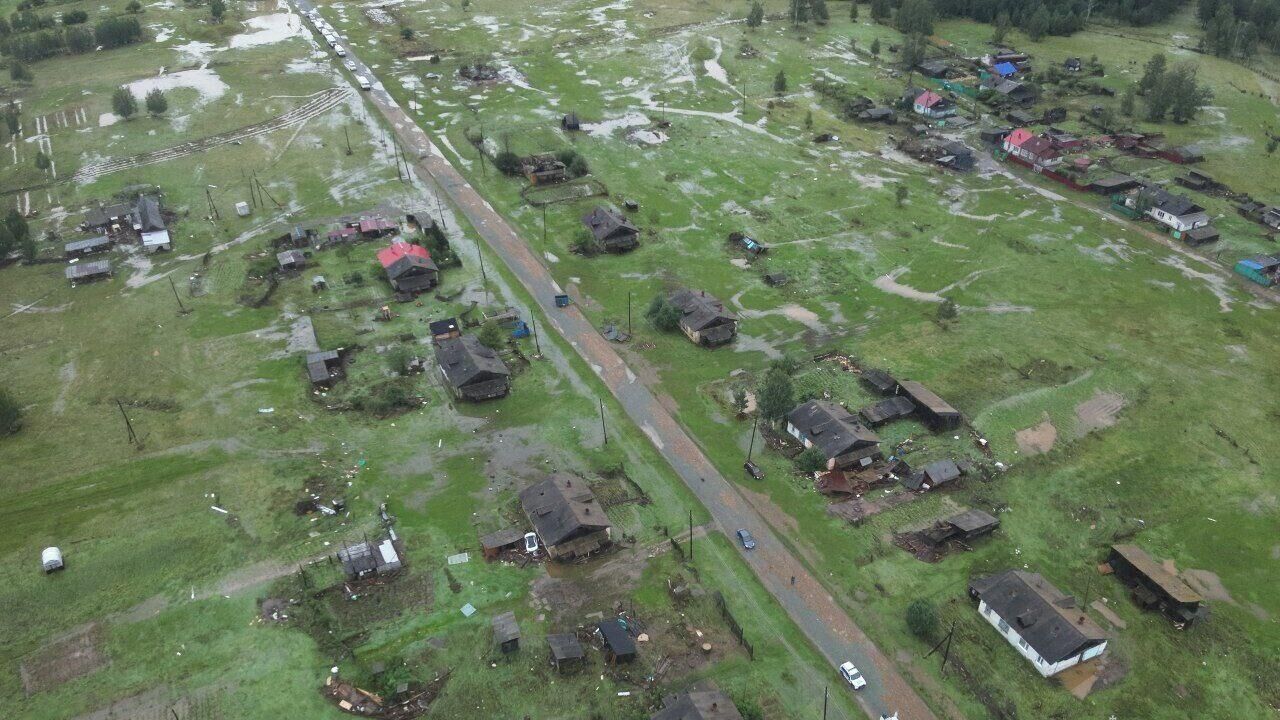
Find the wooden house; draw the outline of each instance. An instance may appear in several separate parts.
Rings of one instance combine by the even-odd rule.
[[[68,265],[65,270],[65,277],[74,285],[108,278],[111,274],[110,262],[104,260],[85,262]]]
[[[494,350],[485,346],[472,334],[443,339],[436,342],[435,354],[441,378],[456,399],[475,402],[504,397],[510,391],[510,371]]]
[[[522,490],[519,495],[522,508],[531,523],[549,557],[559,560],[585,556],[604,548],[611,542],[611,526],[605,511],[595,496],[586,480],[564,473],[556,473]]]
[[[822,400],[811,400],[792,410],[786,417],[786,431],[801,442],[806,449],[816,447],[826,459],[826,469],[830,470],[867,467],[883,457],[879,447],[880,438],[859,421],[857,417],[841,406]]]
[[[555,633],[546,635],[546,639],[549,649],[549,658],[552,665],[559,671],[563,671],[568,667],[582,664],[585,658],[583,648],[576,635],[569,633]]]
[[[925,91],[914,99],[912,106],[913,111],[917,114],[932,119],[941,119],[956,114],[955,104],[950,100],[930,91]]]
[[[685,692],[664,699],[662,709],[650,716],[650,720],[744,720],[742,715],[731,698],[719,690],[714,683],[706,682]]]
[[[950,430],[960,426],[962,418],[960,413],[934,393],[918,382],[907,380],[899,382],[899,394],[904,395],[914,403],[922,421],[935,430]]]
[[[520,629],[513,612],[509,611],[494,617],[491,622],[494,638],[494,642],[504,655],[518,650],[521,636]]]
[[[681,311],[679,327],[690,340],[697,344],[710,347],[728,343],[736,337],[738,318],[717,299],[703,291],[684,289],[670,295],[667,301]]]
[[[377,252],[378,263],[382,266],[393,289],[399,292],[414,294],[425,292],[438,285],[439,271],[427,250],[419,245],[397,240]]]
[[[621,619],[610,619],[599,622],[597,626],[597,632],[600,636],[602,641],[606,660],[611,664],[630,662],[637,657],[637,649],[636,644],[629,631]]]
[[[631,250],[639,245],[639,229],[615,209],[596,206],[591,212],[582,217],[582,221],[591,234],[595,242],[604,250],[610,252],[623,252]]]
[[[105,235],[75,241],[64,244],[64,255],[67,259],[82,257],[110,250],[113,245],[112,239]]]
[[[1075,599],[1063,593],[1039,574],[1020,570],[1007,570],[996,574],[976,579],[969,585],[969,595],[977,602],[978,613],[990,624],[1044,677],[1050,677],[1080,663],[1099,657],[1106,651],[1107,638],[1101,628],[1077,607]]]
[[[343,363],[340,353],[334,350],[307,353],[305,360],[309,380],[313,386],[322,387],[329,387],[333,381],[342,377],[344,373]]]

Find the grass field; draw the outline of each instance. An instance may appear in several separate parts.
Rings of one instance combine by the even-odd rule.
[[[174,214],[175,251],[149,257],[127,248],[111,253],[112,280],[69,288],[60,262],[0,269],[0,377],[24,408],[22,431],[0,442],[6,500],[1,509],[0,694],[10,717],[253,718],[343,716],[319,692],[330,667],[378,689],[449,673],[431,717],[645,717],[660,696],[700,679],[716,679],[740,704],[778,718],[818,713],[830,671],[717,533],[701,538],[694,569],[676,560],[666,537],[708,517],[570,349],[543,332],[540,358],[517,364],[512,396],[482,406],[454,406],[432,375],[396,378],[387,361],[401,348],[421,349],[428,319],[530,303],[488,257],[488,284],[482,286],[471,229],[444,208],[445,228],[464,265],[444,270],[440,299],[397,305],[391,322],[373,320],[390,293],[373,261],[373,245],[314,253],[309,268],[286,277],[260,308],[244,302],[266,291],[259,275],[274,261],[270,240],[298,222],[325,231],[338,218],[377,209],[390,215],[430,204],[421,187],[399,180],[385,133],[352,90],[339,104],[301,123],[177,159],[77,181],[56,183],[97,162],[157,150],[268,121],[345,82],[282,6],[233,4],[223,26],[208,24],[206,8],[156,4],[142,13],[151,41],[135,47],[34,63],[35,83],[19,89],[26,134],[0,154],[0,185],[6,190],[55,181],[5,198],[33,216],[43,258],[58,257],[86,205],[140,184],[159,186]],[[647,497],[609,509],[620,549],[598,561],[560,571],[483,563],[477,536],[520,520],[515,491],[552,469],[581,473],[605,493]],[[583,671],[555,678],[544,664],[543,635],[574,628],[621,605],[636,613],[653,635],[636,666],[619,673],[604,668],[593,650]],[[394,582],[347,599],[327,558],[344,543],[378,531],[377,510],[385,502],[406,545],[407,572]],[[319,344],[354,351],[348,379],[324,395],[311,392],[290,335],[302,316],[311,317]],[[114,86],[181,74],[165,118],[106,119]],[[384,419],[345,408],[387,382],[405,384],[422,405]],[[524,630],[524,651],[503,663],[489,646],[489,618],[513,609]],[[749,662],[711,602],[718,589],[754,644],[757,661]],[[295,514],[295,505],[315,495],[345,497],[348,512],[335,517]],[[234,216],[255,174],[272,199],[246,219]],[[35,564],[41,547],[61,545],[69,568],[46,578]],[[50,144],[57,174],[32,173],[35,147]],[[288,622],[263,619],[260,604],[284,600]],[[834,717],[854,717],[852,700],[835,694]],[[687,627],[701,630],[714,646],[710,655],[698,650]],[[117,402],[123,405],[141,440],[130,445]],[[117,9],[80,2],[56,6],[96,14]],[[693,588],[689,601],[672,599],[668,582]],[[606,397],[607,445],[599,428],[599,397]],[[471,562],[447,567],[446,556],[470,550]],[[313,274],[325,275],[330,289],[312,293]],[[468,602],[480,611],[468,619],[458,610]],[[34,118],[54,116],[47,134]],[[208,220],[210,197],[221,218]]]
[[[603,324],[676,284],[705,288],[743,315],[742,334],[733,346],[709,353],[639,322],[627,361],[647,376],[729,477],[739,478],[751,422],[733,420],[724,398],[727,387],[759,373],[771,358],[834,348],[928,384],[964,412],[1008,471],[882,515],[855,529],[825,514],[823,502],[780,456],[762,455],[767,480],[740,482],[857,619],[938,699],[971,716],[1176,718],[1229,708],[1259,718],[1280,702],[1274,618],[1280,607],[1265,589],[1277,561],[1268,532],[1278,512],[1271,466],[1280,407],[1251,389],[1275,383],[1274,301],[1256,297],[1220,271],[1241,256],[1275,247],[1220,200],[1196,195],[1216,217],[1225,239],[1207,254],[1173,251],[1106,210],[1103,202],[990,163],[968,177],[945,174],[899,156],[884,130],[844,124],[808,88],[813,76],[839,77],[871,97],[895,96],[906,81],[864,51],[874,38],[896,43],[896,32],[867,22],[849,24],[844,3],[833,5],[831,25],[797,32],[777,22],[753,31],[724,21],[745,15],[742,3],[477,4],[470,11],[434,4],[397,6],[394,24],[378,27],[349,5],[333,4],[324,12],[383,73],[389,91],[436,133],[468,178],[516,224],[588,312]],[[1216,97],[1202,121],[1186,126],[1138,124],[1207,149],[1206,170],[1238,190],[1264,196],[1276,186],[1260,127],[1275,115],[1274,83],[1240,66],[1178,50],[1192,23],[1187,16],[1141,31],[1100,26],[1068,38],[1010,41],[1046,61],[1097,54],[1110,69],[1105,84],[1120,89],[1155,50],[1195,59]],[[1112,684],[1081,701],[1035,675],[980,622],[963,595],[969,577],[1012,566],[1037,569],[1068,592],[1102,599],[1127,625],[1110,642]],[[570,252],[594,199],[549,205],[546,215],[523,204],[520,184],[482,166],[467,137],[481,131],[491,152],[507,146],[518,153],[572,148],[584,156],[615,202],[638,201],[643,246],[627,256],[584,258]],[[1213,594],[1211,621],[1184,633],[1134,607],[1119,584],[1094,572],[1111,542],[1129,536],[1182,569],[1196,569]],[[950,504],[998,510],[1004,529],[973,552],[924,566],[887,542],[892,530],[938,517]],[[931,597],[957,626],[956,657],[965,670],[942,677],[904,626],[902,608],[915,597]],[[909,422],[888,426],[886,440],[915,439],[912,460],[974,453],[968,437],[938,437]],[[856,405],[870,398],[841,374],[822,366],[805,370],[799,384]],[[989,27],[946,21],[936,35],[972,53],[983,49]],[[752,264],[725,244],[731,231],[743,231],[774,247]],[[506,79],[486,86],[461,81],[457,68],[485,57]],[[1029,454],[1015,436],[1048,420],[1056,437],[1047,453]],[[563,134],[557,121],[572,110],[588,124],[583,133]],[[935,309],[943,296],[960,306],[958,320],[938,322]],[[786,271],[793,283],[773,290],[759,280],[765,271]],[[1136,162],[1132,168],[1166,180],[1175,169]],[[787,94],[774,98],[770,86],[780,68],[790,80]],[[634,133],[666,117],[665,139]],[[808,139],[824,130],[841,136],[836,145],[813,145]],[[398,23],[418,31],[412,47],[398,39]],[[897,185],[909,190],[903,207],[894,199]],[[435,49],[445,56],[437,66],[424,59]],[[744,40],[759,54],[738,57]]]

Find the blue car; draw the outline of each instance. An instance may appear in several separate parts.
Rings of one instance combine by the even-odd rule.
[[[753,550],[756,546],[756,542],[747,529],[740,529],[736,531],[736,533],[745,550]]]

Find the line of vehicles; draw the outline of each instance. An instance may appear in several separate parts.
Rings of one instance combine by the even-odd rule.
[[[347,58],[347,50],[339,43],[339,37],[333,27],[315,10],[309,10],[304,14],[307,18],[320,33],[338,58]],[[370,90],[372,86],[370,80],[366,77],[356,73],[357,65],[353,60],[345,59],[342,64],[348,71],[352,72],[359,87],[363,90]]]

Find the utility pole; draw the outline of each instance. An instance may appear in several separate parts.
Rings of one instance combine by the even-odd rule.
[[[543,229],[542,238],[545,245],[547,238],[547,228],[546,209],[547,205],[545,203],[541,206],[542,222],[542,231]]]
[[[349,138],[348,129],[344,123],[343,129],[346,146],[346,154],[349,156],[353,154]]]
[[[942,663],[940,669],[944,675],[947,662],[949,658],[949,653],[955,628],[955,622],[953,621],[952,625],[945,636],[936,644],[925,657],[926,658],[937,652],[938,648],[944,646]]]
[[[122,402],[117,398],[117,404],[125,422],[128,434],[128,442],[131,444],[139,444],[140,442],[138,437],[124,408]]]
[[[487,277],[484,265],[483,254],[479,247],[479,243],[477,243],[477,253],[479,260],[480,271],[482,276],[482,284],[484,291],[486,304],[488,301],[488,296]]]
[[[175,284],[171,276],[167,276],[179,308],[180,314],[186,314],[188,311],[183,305],[181,301]]]
[[[537,331],[536,320],[530,308],[529,312],[530,325],[535,343],[535,348],[536,356],[541,356],[540,347]]]
[[[215,220],[220,221],[220,215],[212,197],[210,186],[207,185],[205,189],[210,215]]]
[[[692,513],[690,509],[688,512],[689,538],[689,559],[691,564],[693,563],[694,555],[694,539],[693,532]]]
[[[603,444],[607,446],[608,441],[607,436],[607,430],[605,424],[605,418],[602,398],[599,398],[599,405],[603,440]]]
[[[824,686],[823,713],[823,720],[827,720],[828,703],[829,693],[829,686]]]
[[[751,437],[747,457],[747,462],[751,461],[757,429],[758,421],[758,412],[753,418],[752,436]]]
[[[628,290],[627,301],[627,311],[628,335],[632,335],[632,312],[631,310],[632,292]]]

